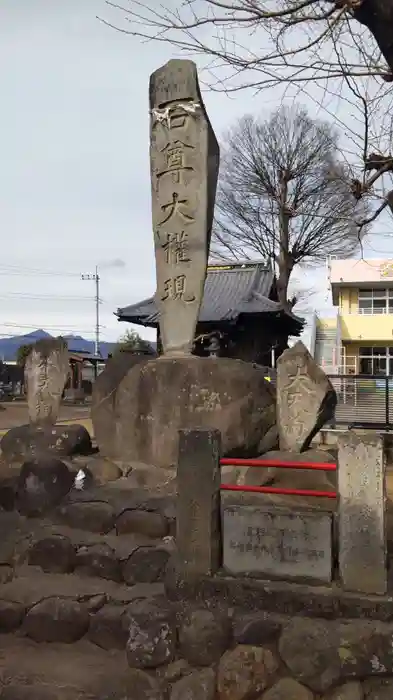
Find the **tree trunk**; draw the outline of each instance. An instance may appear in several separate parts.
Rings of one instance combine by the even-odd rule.
[[[390,69],[393,74],[393,0],[361,0],[358,8],[354,10],[353,15],[355,19],[367,27],[373,35]]]
[[[289,237],[289,230],[290,214],[287,207],[288,187],[288,174],[284,168],[280,174],[279,211],[279,254],[277,260],[278,268],[277,293],[279,301],[287,311],[291,306],[288,300],[288,287],[291,273],[293,269],[292,257],[289,248],[290,244]]]
[[[286,260],[283,256],[279,256],[278,261],[277,295],[280,303],[282,304],[285,309],[289,311],[291,309],[291,305],[288,299],[288,287],[291,273],[293,269],[293,266],[291,262],[287,257]]]

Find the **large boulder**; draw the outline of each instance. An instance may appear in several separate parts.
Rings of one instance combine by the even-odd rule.
[[[194,670],[188,675],[182,678],[173,684],[171,688],[170,700],[214,700],[216,697],[216,682],[214,670],[210,667],[202,670]]]
[[[42,425],[28,424],[12,428],[1,438],[0,445],[4,459],[8,462],[19,462],[47,455],[67,457],[80,454],[87,455],[92,452],[92,446],[90,434],[84,426],[76,424],[64,425]]]
[[[76,549],[69,538],[61,535],[54,535],[37,540],[30,548],[28,552],[28,563],[32,566],[40,567],[45,573],[72,573],[76,564]]]
[[[38,341],[33,345],[25,363],[25,380],[27,387],[27,395],[28,409],[30,422],[45,425],[54,425],[58,417],[62,394],[70,371],[69,358],[67,345],[62,338],[46,338]]]
[[[135,601],[129,605],[127,615],[129,634],[126,650],[128,664],[131,668],[154,669],[173,661],[176,649],[176,631],[175,616],[165,599],[155,598]]]
[[[149,360],[149,356],[142,354],[135,354],[127,352],[118,352],[108,360],[103,371],[97,378],[93,385],[91,415],[95,435],[101,454],[114,459],[118,454],[116,429],[117,425],[116,404],[116,393],[121,382],[127,374],[135,365],[144,364]]]
[[[115,405],[112,415],[116,415],[117,431],[112,423],[101,427],[97,422],[94,426],[96,439],[101,450],[106,448],[108,431],[116,432],[116,441],[111,447],[117,451],[116,459],[134,460],[164,468],[171,468],[176,464],[178,449],[178,430],[186,428],[214,428],[220,430],[222,438],[222,451],[224,455],[257,455],[260,441],[275,422],[275,389],[265,380],[263,369],[259,366],[228,358],[201,358],[197,357],[171,358],[161,357],[133,367],[124,377],[116,392]]]
[[[219,700],[246,700],[250,698],[262,698],[262,693],[273,682],[280,663],[270,648],[247,645],[239,645],[233,649],[226,651],[221,658],[218,666],[217,685]]]
[[[278,424],[280,449],[301,452],[309,448],[313,438],[326,422],[333,418],[337,402],[336,393],[330,381],[323,371],[314,360],[303,343],[299,341],[292,348],[285,350],[278,360],[277,365],[277,420]]]
[[[227,614],[221,614],[218,611],[205,609],[188,610],[181,621],[178,634],[181,656],[194,666],[210,666],[214,663],[218,662],[223,654],[231,644],[232,638],[232,634],[231,625]]]
[[[57,506],[70,491],[73,484],[73,476],[65,464],[59,460],[52,458],[41,458],[39,459],[25,462],[22,466],[19,477],[17,492],[17,506],[20,513],[29,516],[37,516],[43,514]]]
[[[53,642],[72,643],[80,639],[87,631],[89,624],[89,613],[85,606],[76,601],[69,599],[57,597],[42,599],[30,609],[24,621],[24,631],[27,636],[37,642]]]
[[[313,470],[278,467],[250,467],[240,469],[235,484],[251,486],[262,486],[266,485],[287,488],[329,490],[331,486],[336,486],[336,471]],[[261,460],[270,460],[278,462],[306,462],[319,464],[324,463],[335,464],[336,460],[328,452],[314,449],[310,449],[302,453],[276,450],[270,451],[261,456]]]

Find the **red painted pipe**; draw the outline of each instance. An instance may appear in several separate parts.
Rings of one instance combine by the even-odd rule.
[[[307,496],[329,498],[337,498],[337,493],[329,491],[314,491],[306,489],[297,489],[273,487],[253,486],[243,486],[239,485],[221,484],[221,490],[233,491],[276,494],[287,495]]]
[[[336,471],[336,464],[332,463],[323,463],[301,462],[287,461],[283,462],[279,460],[246,459],[230,458],[225,458],[220,460],[220,466],[226,466],[253,467],[271,467],[315,470],[330,471]]]

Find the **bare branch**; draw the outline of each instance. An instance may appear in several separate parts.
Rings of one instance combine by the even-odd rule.
[[[162,0],[158,3],[147,3],[142,0],[106,0],[107,7],[118,13],[117,29],[145,41],[154,40],[174,47],[187,56],[201,56],[204,66],[205,82],[213,91],[229,93],[250,88],[256,92],[278,86],[283,92],[289,87],[292,91],[307,92],[307,86],[327,98],[321,106],[328,111],[329,96],[355,102],[357,121],[353,124],[352,113],[344,126],[346,138],[356,145],[357,152],[346,159],[353,170],[352,180],[358,201],[367,197],[368,208],[373,196],[377,200],[374,213],[383,211],[380,200],[385,201],[386,180],[393,171],[381,168],[371,175],[362,168],[371,149],[381,154],[390,153],[390,145],[393,138],[393,112],[391,84],[393,80],[393,0]],[[117,23],[101,18],[103,22],[112,27]],[[371,215],[367,214],[362,221],[367,221]]]
[[[330,56],[332,39],[351,45],[351,23],[369,25],[369,14],[384,0],[367,0],[368,12],[361,11],[365,3],[355,0],[307,0],[297,2],[293,0],[233,0],[223,3],[213,0],[185,0],[171,9],[171,0],[156,8],[139,0],[129,0],[128,7],[106,0],[107,6],[123,11],[126,25],[121,30],[135,37],[168,43],[189,54],[200,54],[212,57],[211,72],[224,69],[226,73],[225,87],[220,80],[211,80],[213,89],[236,90],[246,87],[261,88],[283,81],[296,82],[302,81],[335,80],[343,75],[343,64]],[[374,30],[374,38],[379,47],[379,56],[369,49],[369,36],[347,53],[345,74],[358,77],[372,75],[381,76],[390,81],[393,68],[393,48],[389,54],[390,37],[379,37]],[[251,38],[257,31],[263,41],[258,43],[258,53],[253,53]],[[299,43],[299,29],[305,29],[306,41]],[[241,32],[245,32],[244,42],[240,40]],[[316,51],[310,57],[310,50],[316,47]],[[303,56],[301,62],[295,59]],[[228,68],[234,72],[228,75]],[[241,76],[241,84],[236,81]]]
[[[326,122],[312,120],[304,109],[289,109],[282,107],[265,122],[246,115],[228,133],[226,146],[222,150],[222,161],[216,207],[216,220],[213,235],[213,248],[216,253],[223,250],[232,257],[239,258],[256,257],[269,258],[276,264],[278,272],[278,292],[281,303],[287,304],[288,285],[293,268],[304,263],[317,263],[333,252],[338,255],[349,255],[359,247],[361,238],[366,232],[366,210],[364,201],[357,202],[353,195],[348,171],[337,156],[337,135]]]

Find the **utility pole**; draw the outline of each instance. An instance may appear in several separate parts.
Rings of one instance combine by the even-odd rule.
[[[99,315],[100,295],[100,278],[98,270],[98,265],[95,268],[95,274],[82,274],[81,276],[82,280],[95,281],[95,317],[96,315],[95,324],[95,355],[98,356],[100,355],[100,319]]]

